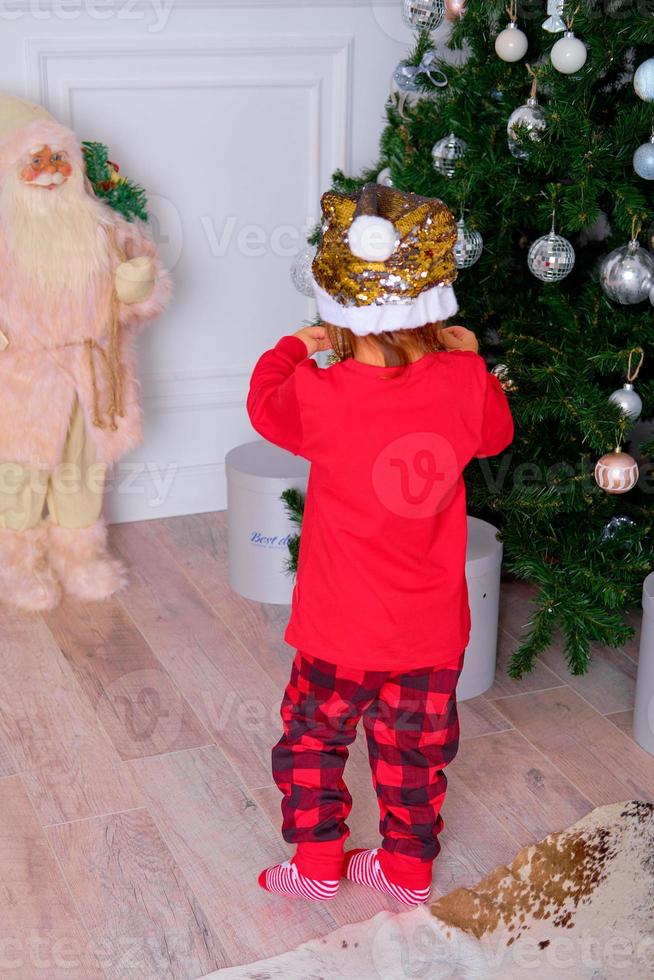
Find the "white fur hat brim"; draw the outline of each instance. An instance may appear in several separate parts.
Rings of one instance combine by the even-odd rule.
[[[411,329],[446,320],[458,311],[458,304],[453,287],[449,285],[438,285],[424,291],[408,303],[373,304],[366,306],[357,306],[345,307],[336,302],[314,279],[313,284],[319,315],[322,320],[335,326],[347,328],[357,335],[362,336],[403,329]]]

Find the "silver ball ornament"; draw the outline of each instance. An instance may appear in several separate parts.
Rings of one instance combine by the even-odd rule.
[[[468,229],[462,217],[457,223],[457,239],[453,249],[456,267],[459,269],[469,268],[477,262],[483,251],[483,239],[481,233],[475,230]]]
[[[654,58],[649,58],[638,67],[634,75],[633,83],[636,94],[644,101],[654,101]]]
[[[587,49],[584,43],[574,35],[573,31],[566,31],[563,36],[554,45],[550,54],[552,64],[557,71],[564,74],[572,74],[580,70],[587,60]]]
[[[571,272],[575,264],[576,257],[573,247],[569,241],[552,230],[549,234],[538,239],[531,245],[528,255],[528,265],[531,272],[539,279],[544,282],[554,282],[562,280]]]
[[[495,41],[495,49],[498,56],[504,61],[510,63],[516,62],[523,58],[527,51],[528,47],[528,38],[515,22],[510,22],[504,30],[500,32]]]
[[[622,531],[628,528],[635,526],[636,522],[626,515],[614,515],[605,525],[601,534],[601,541],[611,540]]]
[[[520,132],[524,132],[531,140],[536,141],[540,139],[546,127],[545,116],[542,108],[536,98],[529,98],[527,103],[515,109],[509,118],[507,128],[509,150],[515,158],[524,160],[529,158],[529,152],[517,139]]]
[[[642,401],[635,389],[632,383],[626,382],[621,389],[618,389],[609,396],[609,402],[619,407],[624,415],[633,422],[637,421],[642,412]]]
[[[650,253],[641,248],[637,240],[633,239],[626,245],[615,249],[602,260],[600,267],[600,285],[609,299],[622,305],[631,305],[639,303],[647,299],[654,284],[654,259]]]
[[[403,14],[405,22],[410,28],[421,31],[425,29],[434,30],[443,22],[445,15],[445,0],[403,0]]]
[[[432,157],[436,170],[444,176],[450,178],[454,176],[456,161],[465,155],[466,143],[451,132],[448,136],[438,141],[434,146],[432,150]]]
[[[498,363],[492,368],[491,373],[493,375],[497,378],[504,390],[508,392],[515,391],[516,387],[509,375],[509,370],[506,364]]]
[[[378,174],[376,183],[389,187],[393,187],[394,185],[391,174],[390,168],[386,167]]]
[[[316,246],[308,245],[297,254],[293,260],[290,272],[291,279],[296,289],[302,294],[309,297],[314,297],[312,265],[317,252]]]
[[[646,180],[654,180],[654,134],[649,141],[636,149],[633,156],[633,166],[637,175]]]
[[[414,93],[419,91],[418,77],[421,72],[420,67],[411,65],[402,60],[398,65],[394,72],[393,77],[399,91],[403,93]]]
[[[636,485],[639,475],[639,470],[635,459],[629,454],[617,450],[601,457],[595,466],[595,479],[599,487],[609,494],[619,494],[628,492]]]

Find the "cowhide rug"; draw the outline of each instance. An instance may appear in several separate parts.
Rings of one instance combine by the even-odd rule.
[[[560,980],[654,980],[654,804],[630,801],[597,808],[571,827],[521,850],[509,867],[498,866],[473,888],[460,888],[430,906],[399,914],[381,913],[369,921],[348,925],[325,937],[304,944],[293,951],[249,966],[220,970],[205,980],[426,980]]]

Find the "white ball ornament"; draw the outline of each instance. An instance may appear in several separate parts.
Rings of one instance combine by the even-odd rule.
[[[611,394],[609,398],[609,402],[619,407],[624,415],[632,421],[637,421],[641,414],[642,410],[642,401],[631,382],[626,382],[621,389],[618,389]]]
[[[633,83],[636,94],[644,101],[650,102],[654,100],[654,58],[650,58],[643,62],[637,69],[634,75]]]
[[[550,56],[552,64],[556,70],[564,74],[572,74],[580,70],[587,60],[587,49],[584,43],[574,35],[573,31],[566,31],[563,36],[553,45]]]
[[[522,59],[526,53],[528,48],[528,39],[524,32],[512,21],[507,26],[497,37],[495,41],[495,50],[497,54],[503,61],[511,63],[516,62]]]
[[[638,147],[634,153],[633,160],[633,166],[637,175],[646,180],[654,180],[654,135],[652,135],[650,141]]]
[[[373,215],[360,215],[353,221],[348,233],[349,248],[353,255],[365,261],[372,262],[385,262],[395,251],[399,243],[399,235],[393,223],[383,218]]]
[[[315,296],[313,285],[312,265],[317,252],[316,246],[308,245],[297,254],[293,260],[290,273],[291,279],[296,289],[303,295],[310,297]]]
[[[600,458],[595,467],[595,480],[601,489],[610,494],[619,494],[628,492],[636,485],[639,475],[638,465],[633,457],[616,449],[615,452],[606,454]]]

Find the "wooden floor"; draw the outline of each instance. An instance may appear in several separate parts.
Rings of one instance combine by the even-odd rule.
[[[43,618],[3,612],[0,632],[0,975],[4,980],[193,979],[220,968],[269,956],[393,905],[353,885],[326,908],[267,896],[255,882],[261,867],[288,856],[279,832],[279,795],[269,771],[270,748],[279,736],[278,708],[293,652],[282,639],[289,608],[256,604],[232,594],[227,583],[225,514],[215,514],[114,528],[112,542],[133,569],[130,590],[107,604],[86,606],[70,601]],[[556,649],[521,683],[508,679],[504,667],[521,627],[529,618],[529,591],[520,585],[504,589],[498,679],[486,696],[460,705],[463,742],[450,769],[442,853],[436,865],[435,889],[438,894],[472,883],[527,843],[566,826],[597,805],[633,798],[654,800],[654,759],[635,744],[630,733],[638,641],[621,651],[596,650],[589,675],[572,679]],[[346,770],[355,801],[351,822],[352,843],[369,846],[377,841],[377,813],[363,746],[358,741]]]

